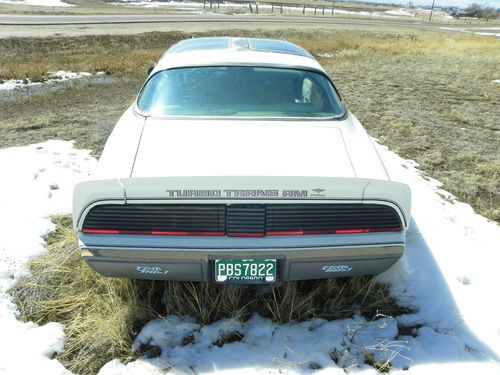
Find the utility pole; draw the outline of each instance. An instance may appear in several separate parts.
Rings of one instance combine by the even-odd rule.
[[[430,22],[431,20],[434,7],[435,1],[436,0],[433,0],[430,14],[429,19]]]

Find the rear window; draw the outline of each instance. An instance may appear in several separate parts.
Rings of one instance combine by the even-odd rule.
[[[329,118],[343,115],[344,110],[340,100],[329,80],[321,74],[310,71],[294,69],[259,67],[232,67],[204,67],[182,68],[160,71],[150,78],[139,95],[137,105],[142,112],[152,116],[257,117],[308,117]]]

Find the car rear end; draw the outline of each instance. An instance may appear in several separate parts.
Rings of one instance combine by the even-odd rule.
[[[380,273],[397,261],[403,252],[410,211],[410,192],[406,185],[388,181],[350,178],[276,177],[221,177],[173,178],[137,178],[90,181],[79,184],[75,189],[74,218],[84,259],[98,272],[108,276],[129,278],[234,283],[271,283],[280,281],[315,279]]]

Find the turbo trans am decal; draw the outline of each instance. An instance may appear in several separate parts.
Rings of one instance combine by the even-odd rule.
[[[260,189],[235,190],[231,189],[219,190],[221,189],[211,189],[209,190],[165,190],[168,197],[175,198],[305,198],[309,196],[316,196],[309,194],[309,190],[296,190]],[[324,191],[324,189],[314,189],[319,190]]]

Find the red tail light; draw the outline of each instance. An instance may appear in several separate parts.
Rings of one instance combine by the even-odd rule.
[[[118,230],[108,230],[88,229],[84,229],[82,232],[86,234],[120,234]]]
[[[366,233],[389,232],[399,232],[400,228],[386,228],[382,229],[347,229],[331,231],[283,231],[267,232],[266,234],[244,233],[233,233],[228,235],[228,237],[246,237],[261,238],[267,236],[279,236],[302,235],[321,235],[344,234],[357,234]],[[225,232],[188,232],[150,231],[128,231],[110,230],[88,229],[83,229],[82,232],[86,234],[109,234],[132,235],[148,235],[171,236],[225,236]]]
[[[398,228],[387,228],[383,229],[351,229],[328,231],[295,231],[273,232],[267,232],[266,235],[269,236],[277,236],[298,235],[311,235],[346,234],[355,234],[364,233],[387,232],[398,232],[401,230]]]
[[[189,232],[181,231],[183,232],[157,231],[129,231],[107,230],[103,230],[83,229],[82,232],[86,234],[118,234],[125,235],[123,234],[130,235],[148,235],[171,236],[223,236],[226,234],[223,232]]]

